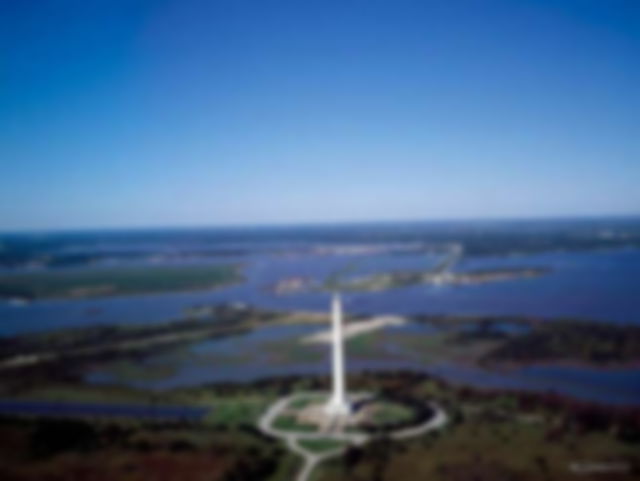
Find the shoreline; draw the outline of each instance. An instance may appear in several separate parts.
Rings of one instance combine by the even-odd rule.
[[[59,402],[84,402],[84,399],[107,404],[120,403],[147,405],[156,405],[160,397],[166,399],[166,405],[175,403],[187,393],[196,393],[204,390],[221,391],[230,396],[253,390],[264,391],[270,387],[287,386],[294,386],[301,381],[314,381],[321,385],[330,383],[330,375],[326,374],[303,375],[297,374],[273,375],[245,381],[237,380],[227,380],[203,383],[195,385],[174,387],[161,392],[135,387],[106,384],[88,384],[65,381],[52,381],[49,385],[35,387],[33,394],[27,390],[0,394],[0,401],[10,400],[27,402],[40,400],[44,402],[59,400],[58,393],[63,392],[67,395]],[[521,388],[512,388],[501,386],[483,386],[470,384],[436,373],[406,368],[400,368],[391,370],[383,370],[361,371],[350,374],[351,383],[358,387],[363,379],[394,379],[399,378],[419,382],[430,381],[453,391],[465,392],[485,397],[513,396],[543,400],[551,399],[571,405],[595,406],[617,410],[640,410],[640,403],[614,402],[578,397],[554,390],[533,390]],[[80,401],[67,401],[66,396],[78,393]],[[121,399],[102,399],[107,393],[111,396],[122,397]],[[45,395],[48,388],[55,394],[51,399]]]
[[[47,271],[0,275],[0,301],[17,308],[27,306],[40,301],[68,301],[102,299],[196,292],[206,292],[225,288],[245,282],[244,263],[186,266],[154,266],[107,268],[103,269],[88,268],[77,271]],[[168,276],[184,276],[172,280],[174,286],[154,286],[157,277]],[[43,292],[26,292],[33,283],[44,283]],[[207,274],[211,277],[205,279],[190,279],[190,276]],[[142,274],[146,277],[137,280],[140,284],[126,285]],[[61,289],[58,285],[66,283],[65,287]],[[97,278],[91,277],[97,273]]]
[[[210,339],[215,340],[276,327],[328,324],[328,314],[300,311],[282,312],[257,309],[246,306],[226,306],[208,309],[211,317],[205,318],[176,320],[155,325],[120,327],[110,326],[64,330],[46,334],[28,335],[5,339],[0,345],[0,372],[8,390],[12,386],[28,386],[37,382],[48,382],[53,368],[56,380],[72,379],[80,386],[85,385],[84,371],[92,365],[112,362],[135,363],[144,358],[160,355],[166,349],[177,349]],[[629,361],[599,363],[576,359],[541,360],[537,361],[481,360],[483,356],[502,343],[507,343],[528,334],[507,335],[488,344],[480,330],[480,337],[456,341],[455,334],[468,323],[479,325],[487,321],[486,317],[430,317],[430,319],[394,316],[378,316],[366,319],[350,317],[345,326],[345,340],[392,326],[402,326],[412,322],[420,323],[431,321],[442,329],[435,342],[428,333],[421,341],[409,332],[404,334],[407,344],[406,356],[396,358],[418,363],[415,369],[395,363],[393,358],[363,343],[357,349],[365,349],[355,356],[365,362],[371,354],[378,356],[379,364],[360,368],[364,371],[383,372],[402,370],[427,373],[437,360],[451,360],[462,367],[492,371],[494,376],[507,376],[515,371],[532,366],[564,367],[571,366],[605,373],[623,369],[633,369],[640,364],[640,356]],[[310,328],[303,336],[290,338],[280,347],[287,363],[294,363],[299,357],[307,354],[296,351],[300,345],[327,344],[329,331],[314,332]],[[412,349],[435,350],[437,357],[435,361],[428,356],[424,360],[413,359]],[[295,373],[294,364],[283,364],[282,377],[288,377],[287,370]],[[258,361],[250,357],[246,369],[259,368]],[[274,376],[269,370],[261,371],[260,379],[268,379]],[[565,322],[563,330],[571,330],[577,323]],[[526,318],[507,318],[512,322],[527,322]],[[473,386],[473,382],[461,380],[460,385]],[[474,388],[496,390],[489,385],[485,388],[477,384]],[[603,325],[608,329],[618,332],[618,327]],[[445,374],[445,378],[455,380],[455,373],[450,376]],[[228,380],[219,380],[215,384],[226,384]],[[635,327],[633,337],[639,335]],[[594,393],[599,387],[593,384]]]
[[[591,363],[586,361],[571,359],[560,359],[556,360],[531,361],[529,362],[519,361],[506,361],[502,362],[492,361],[482,361],[472,364],[476,367],[486,369],[490,369],[497,372],[511,372],[520,369],[534,367],[556,367],[581,368],[604,372],[618,370],[625,370],[638,369],[640,373],[640,359],[623,362]]]

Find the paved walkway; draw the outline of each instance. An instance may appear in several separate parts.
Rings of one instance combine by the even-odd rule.
[[[281,430],[274,427],[273,423],[282,412],[293,402],[301,398],[316,397],[320,394],[327,393],[309,392],[301,392],[282,397],[268,408],[259,420],[258,427],[265,434],[284,440],[289,449],[303,458],[303,465],[297,476],[295,481],[308,481],[311,474],[315,467],[324,460],[343,454],[346,448],[342,447],[322,453],[315,453],[307,450],[299,444],[299,440],[318,440],[327,439],[362,445],[376,437],[362,432],[348,432],[340,431],[324,433],[318,432],[308,432]],[[406,428],[391,432],[390,437],[397,440],[415,437],[442,427],[448,422],[448,417],[445,411],[436,403],[430,402],[429,405],[434,412],[434,416],[424,423],[419,425]],[[351,396],[361,398],[368,395],[366,393],[358,393]]]

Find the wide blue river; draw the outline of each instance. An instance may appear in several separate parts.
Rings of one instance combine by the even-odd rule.
[[[417,286],[372,293],[346,294],[345,305],[348,313],[372,314],[385,313],[409,314],[426,313],[534,316],[542,319],[569,318],[617,323],[640,324],[640,250],[627,249],[614,251],[560,252],[524,256],[464,258],[456,267],[458,271],[504,267],[546,267],[551,272],[541,277],[465,286]],[[245,282],[219,290],[95,299],[38,301],[23,306],[0,302],[0,335],[10,335],[65,327],[115,323],[148,323],[180,318],[186,308],[223,302],[241,302],[266,308],[328,311],[328,296],[321,292],[309,292],[276,296],[269,287],[279,280],[299,276],[321,280],[347,264],[358,262],[357,274],[429,267],[439,261],[435,256],[411,254],[341,255],[277,255],[270,253],[257,253],[234,260],[244,265]],[[640,404],[640,371],[632,368],[612,369],[593,369],[586,367],[532,366],[508,372],[493,372],[467,366],[448,364],[422,365],[408,359],[398,361],[350,359],[349,370],[407,368],[428,371],[455,382],[486,387],[562,392],[581,399],[618,404]],[[327,373],[329,366],[325,357],[294,365],[273,365],[263,360],[260,347],[249,344],[272,331],[249,334],[243,340],[236,337],[203,345],[220,355],[227,344],[232,351],[257,352],[247,365],[203,360],[178,363],[174,360],[153,359],[136,367],[139,374],[125,381],[112,374],[109,367],[99,368],[89,375],[89,381],[109,384],[122,383],[150,389],[160,389],[226,380],[247,380],[274,375]],[[298,328],[306,331],[311,326],[290,326],[277,336],[299,336]],[[173,375],[154,377],[154,365],[158,362],[164,369],[174,369]]]
[[[571,253],[563,252],[524,256],[464,258],[455,268],[459,270],[504,267],[548,267],[552,272],[541,277],[465,286],[417,286],[372,293],[355,293],[346,295],[346,309],[353,313],[395,313],[404,314],[427,313],[502,314],[534,316],[544,318],[571,318],[620,323],[640,323],[640,250],[623,250]],[[246,281],[239,285],[211,291],[75,300],[45,300],[18,307],[3,300],[0,304],[0,336],[65,327],[115,323],[147,323],[178,318],[189,307],[226,301],[246,303],[266,308],[324,310],[328,308],[328,296],[320,291],[277,296],[268,289],[276,281],[295,276],[323,279],[340,267],[355,260],[359,263],[359,272],[378,272],[431,266],[437,259],[423,255],[401,255],[383,254],[368,256],[338,256],[258,254],[242,259]]]

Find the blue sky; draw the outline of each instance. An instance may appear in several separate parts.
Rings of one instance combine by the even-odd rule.
[[[102,227],[254,224],[366,220],[531,217],[620,214],[640,214],[639,105],[640,12],[637,1],[357,0],[249,1],[24,0],[0,2],[0,39],[3,53],[0,68],[0,230]]]

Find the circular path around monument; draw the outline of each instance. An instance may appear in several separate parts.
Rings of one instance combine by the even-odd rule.
[[[302,468],[296,477],[296,481],[308,481],[311,473],[318,464],[327,459],[344,453],[348,444],[362,445],[375,438],[375,434],[360,431],[348,430],[323,432],[291,429],[282,429],[275,426],[275,421],[293,404],[307,399],[320,399],[328,394],[321,392],[299,392],[281,398],[272,404],[259,419],[258,426],[263,433],[282,440],[286,443],[288,449],[302,457],[304,461]],[[445,411],[435,402],[427,402],[433,414],[429,419],[422,423],[385,432],[390,440],[402,440],[421,435],[428,432],[442,428],[448,421],[448,417]],[[370,393],[355,393],[348,395],[351,401],[356,402],[375,397]],[[321,447],[328,447],[328,449],[317,452],[313,449],[314,443]],[[336,442],[337,447],[332,449],[330,441]],[[327,443],[318,443],[325,440]]]

